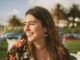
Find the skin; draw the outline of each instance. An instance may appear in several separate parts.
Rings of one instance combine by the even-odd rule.
[[[38,20],[33,16],[29,14],[27,16],[26,14],[25,23],[24,30],[26,33],[28,40],[28,41],[33,43],[35,47],[35,52],[37,60],[48,60],[48,54],[45,43],[45,36],[44,38],[45,32],[47,32],[46,28],[42,26],[41,22]]]
[[[25,21],[24,25],[25,23],[24,29],[24,33],[25,31],[26,35],[24,34],[22,37],[23,44],[25,44],[26,42],[27,46],[21,46],[23,47],[22,51],[24,48],[24,47],[28,47],[29,48],[25,50],[28,51],[30,59],[31,60],[70,60],[70,56],[68,51],[63,45],[60,40],[59,36],[56,30],[55,23],[54,25],[53,19],[50,13],[44,8],[36,6],[37,7],[32,8],[25,13],[26,17],[25,15]],[[9,54],[12,56],[15,58],[16,57],[17,59],[17,57],[13,55],[15,54]],[[24,51],[19,52],[22,54],[24,54]],[[20,47],[19,43],[20,44],[18,41],[17,47],[19,45]],[[17,54],[14,52],[16,51],[12,52],[13,53]],[[23,57],[25,57],[24,55]]]
[[[29,14],[27,16],[26,14],[25,21],[24,31],[25,31],[29,42],[33,42],[39,49],[41,45],[42,45],[46,44],[43,42],[45,42],[45,38],[44,35],[46,31],[46,28],[42,26],[41,22],[38,20],[33,16]],[[39,45],[40,43],[40,46]]]

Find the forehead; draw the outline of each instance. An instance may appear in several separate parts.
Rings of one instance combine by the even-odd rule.
[[[29,14],[25,16],[25,22],[36,21],[38,20],[32,15]]]

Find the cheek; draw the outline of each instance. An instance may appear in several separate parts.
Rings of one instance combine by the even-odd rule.
[[[37,27],[33,29],[36,35],[39,36],[40,36],[44,35],[44,31],[42,27],[41,26],[37,26]]]

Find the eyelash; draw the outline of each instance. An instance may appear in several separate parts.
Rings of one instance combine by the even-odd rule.
[[[32,22],[34,23],[29,23],[29,25],[35,25],[37,23]],[[24,27],[26,24],[27,23],[23,23]]]
[[[31,25],[35,25],[35,23],[28,23]]]

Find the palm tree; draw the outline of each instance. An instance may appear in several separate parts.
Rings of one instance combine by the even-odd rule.
[[[58,24],[60,19],[66,19],[66,14],[63,7],[61,6],[63,5],[57,4],[55,9],[53,10],[52,11],[53,19],[56,20],[57,25]]]
[[[10,24],[8,25],[12,27],[13,30],[15,27],[21,27],[23,25],[20,18],[19,18],[15,15],[14,15],[9,19],[8,23]]]
[[[74,25],[76,16],[77,17],[79,17],[80,19],[80,10],[78,9],[78,5],[73,4],[73,5],[70,9],[69,13],[67,15],[68,17],[72,17],[73,18],[72,22],[72,26],[74,29],[75,26]]]

